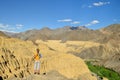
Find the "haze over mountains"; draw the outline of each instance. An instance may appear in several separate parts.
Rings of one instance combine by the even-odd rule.
[[[34,41],[38,39],[45,40],[62,40],[63,42],[68,40],[75,41],[95,41],[102,42],[106,42],[110,39],[108,38],[112,39],[111,38],[115,39],[119,38],[118,36],[120,35],[118,34],[120,31],[119,32],[119,27],[120,25],[118,24],[114,24],[112,25],[111,25],[102,29],[97,30],[93,30],[86,28],[88,27],[82,26],[75,27],[71,26],[66,26],[62,28],[54,29],[54,30],[47,27],[43,28],[39,30],[29,30],[25,32],[17,33],[19,34],[7,34],[10,35],[12,37],[18,38],[24,40],[30,40]]]
[[[38,39],[47,40],[60,40],[65,41],[70,40],[75,41],[82,40],[84,41],[91,40],[95,39],[98,35],[102,36],[102,33],[99,31],[97,31],[91,30],[83,26],[77,27],[65,26],[65,27],[52,30],[53,29],[47,28],[48,27],[38,30],[31,30],[24,32],[19,33],[11,36],[14,37],[24,40],[31,40],[33,41]]]

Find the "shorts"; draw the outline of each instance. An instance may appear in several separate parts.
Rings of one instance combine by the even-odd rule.
[[[40,61],[35,61],[34,68],[34,70],[40,70]]]

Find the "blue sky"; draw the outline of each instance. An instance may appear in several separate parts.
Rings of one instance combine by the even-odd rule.
[[[85,26],[91,29],[99,29],[103,27],[105,27],[111,24],[118,23],[120,23],[120,0],[0,0],[0,30],[3,31],[17,32],[21,32],[32,29],[40,29],[44,27],[48,27],[52,29],[54,29],[66,26]]]

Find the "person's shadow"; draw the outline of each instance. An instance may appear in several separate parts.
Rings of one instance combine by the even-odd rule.
[[[4,80],[3,79],[0,75],[0,80]]]

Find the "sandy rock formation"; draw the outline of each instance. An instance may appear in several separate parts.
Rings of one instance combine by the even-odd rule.
[[[65,43],[61,43],[61,41],[59,40],[49,40],[45,42],[40,40],[38,40],[35,42],[39,44],[39,43],[44,43],[44,45],[48,47],[45,47],[51,50],[49,51],[57,52],[57,54],[62,53],[73,54],[78,57],[80,57],[86,60],[93,60],[97,61],[98,66],[99,65],[103,65],[108,68],[112,69],[120,73],[119,64],[120,66],[119,58],[120,58],[119,54],[120,50],[120,44],[119,44],[120,42],[115,40],[111,40],[108,42],[104,44],[94,42],[86,41],[68,41]],[[41,48],[41,50],[44,50],[43,46]],[[39,45],[41,45],[43,44],[41,44]],[[48,50],[47,52],[49,52]]]
[[[85,80],[97,80],[96,77],[91,75],[91,73],[87,67],[82,59],[71,54],[66,54],[65,52],[67,51],[60,51],[54,50],[54,48],[47,45],[43,43],[42,42],[38,43],[38,46],[36,46],[30,41],[23,41],[18,39],[10,38],[11,39],[0,37],[0,76],[5,79],[17,79],[24,78],[28,76],[33,75],[33,61],[31,61],[31,57],[33,56],[33,51],[34,51],[36,47],[39,47],[41,51],[42,55],[43,53],[43,58],[41,60],[41,73],[47,73],[52,71],[56,71],[62,75],[69,79],[77,79],[78,77],[82,77],[81,78],[86,76],[87,79]],[[58,46],[57,44],[56,46]]]

